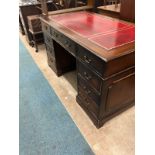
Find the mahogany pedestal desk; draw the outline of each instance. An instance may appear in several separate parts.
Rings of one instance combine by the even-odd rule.
[[[49,15],[47,19],[41,18],[43,34],[47,51],[48,63],[52,70],[59,76],[66,72],[76,68],[77,70],[77,94],[76,101],[81,106],[91,119],[98,129],[108,120],[134,104],[134,85],[135,77],[134,71],[135,65],[134,56],[135,52],[134,47],[134,24],[126,22],[100,15],[86,11],[79,11],[62,14]]]

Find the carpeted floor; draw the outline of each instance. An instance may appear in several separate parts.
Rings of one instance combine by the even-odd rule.
[[[19,112],[20,116],[19,121],[19,138],[20,142],[19,147],[19,154],[22,155],[90,155],[94,154],[89,146],[72,120],[63,106],[52,88],[51,88],[39,69],[36,65],[24,46],[20,40],[19,43],[19,55],[20,59],[19,66],[20,64],[19,71],[20,80],[19,83],[20,87],[19,106]]]

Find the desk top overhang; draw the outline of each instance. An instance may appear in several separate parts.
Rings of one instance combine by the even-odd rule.
[[[71,12],[59,14],[49,15],[47,19],[41,18],[41,20],[42,20],[54,28],[68,37],[82,46],[86,48],[93,53],[98,56],[105,61],[108,61],[130,53],[136,51],[134,50],[135,46],[135,28],[133,23],[130,23],[113,18],[86,11],[77,11],[75,12]]]

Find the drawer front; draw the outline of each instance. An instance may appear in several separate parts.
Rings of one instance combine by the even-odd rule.
[[[86,95],[90,98],[98,105],[100,104],[100,96],[96,94],[93,90],[94,89],[91,89],[88,85],[87,83],[86,85],[86,83],[79,75],[77,80],[78,82],[78,88],[80,85],[80,87]]]
[[[104,68],[104,61],[99,58],[84,48],[80,46],[78,46],[77,51],[78,58],[83,61],[83,62],[89,66],[91,66],[95,71],[101,75],[103,74]]]
[[[49,55],[53,56],[54,57],[55,57],[55,53],[54,48],[52,48],[46,43],[45,42],[46,49]]]
[[[42,28],[43,32],[48,33],[50,33],[50,26],[47,24],[43,22],[42,23]]]
[[[88,82],[90,87],[91,87],[99,94],[101,93],[102,83],[102,79],[90,70],[84,65],[80,62],[78,60],[77,63],[77,67],[78,75],[79,75]]]
[[[51,26],[51,30],[50,33],[52,37],[56,39],[60,39],[61,37],[61,36],[60,32],[59,32],[53,28]]]
[[[51,37],[45,33],[44,34],[44,40],[46,44],[50,45],[51,48],[54,48],[53,43],[53,41]]]
[[[56,65],[54,57],[51,56],[50,53],[47,52],[48,65],[53,69],[56,70]]]
[[[64,48],[68,51],[75,56],[76,54],[76,50],[75,46],[76,44],[71,40],[65,36],[62,36],[61,40],[61,44],[62,43]]]
[[[75,56],[76,54],[76,46],[75,42],[74,42],[70,39],[56,30],[52,28],[51,30],[51,34],[52,36],[55,40],[57,42],[62,46],[69,52],[73,55]]]
[[[83,105],[92,113],[95,114],[96,117],[98,114],[99,109],[97,105],[95,104],[97,103],[92,102],[94,101],[90,99],[85,93],[81,87],[79,87],[78,90],[78,96],[81,100]]]

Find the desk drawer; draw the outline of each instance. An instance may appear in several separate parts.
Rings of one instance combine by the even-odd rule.
[[[51,26],[51,30],[50,33],[52,37],[56,39],[60,39],[61,37],[61,36],[60,32],[59,32],[53,28]]]
[[[95,89],[96,93],[97,91],[99,95],[101,93],[102,83],[102,79],[94,73],[83,64],[81,62],[77,61],[77,67],[78,75],[82,76],[85,81],[87,81],[92,88]]]
[[[42,28],[43,32],[49,33],[50,35],[50,26],[47,24],[43,22],[42,23]]]
[[[76,54],[76,52],[75,43],[70,39],[64,35],[60,33],[56,30],[52,28],[51,30],[51,34],[52,36],[55,40],[57,42],[62,46],[69,52],[75,56]]]
[[[78,79],[77,78],[78,82],[78,88],[80,85],[80,87],[83,91],[85,94],[86,95],[90,98],[98,105],[100,104],[100,96],[93,91],[88,84],[89,83],[86,83],[80,76],[77,77]]]
[[[54,48],[53,43],[53,41],[51,37],[45,33],[44,34],[44,40],[46,44],[47,44],[52,48]]]
[[[61,40],[61,44],[62,43],[64,48],[68,51],[75,56],[76,54],[76,52],[75,43],[71,40],[65,36],[62,36]]]
[[[48,51],[47,54],[48,64],[52,69],[56,70],[56,65],[55,58],[52,56],[51,55]]]
[[[82,88],[79,87],[78,90],[78,96],[82,102],[83,105],[92,113],[97,117],[99,108],[96,104],[97,103],[92,102],[94,101],[90,99],[85,93]]]
[[[103,74],[104,69],[104,65],[105,65],[103,60],[102,60],[98,57],[93,54],[86,49],[80,46],[78,46],[77,51],[78,58],[79,58],[87,65],[92,67],[95,71],[101,75]]]
[[[45,43],[46,49],[49,55],[53,55],[51,56],[55,57],[55,53],[54,49],[50,47],[47,43]]]

